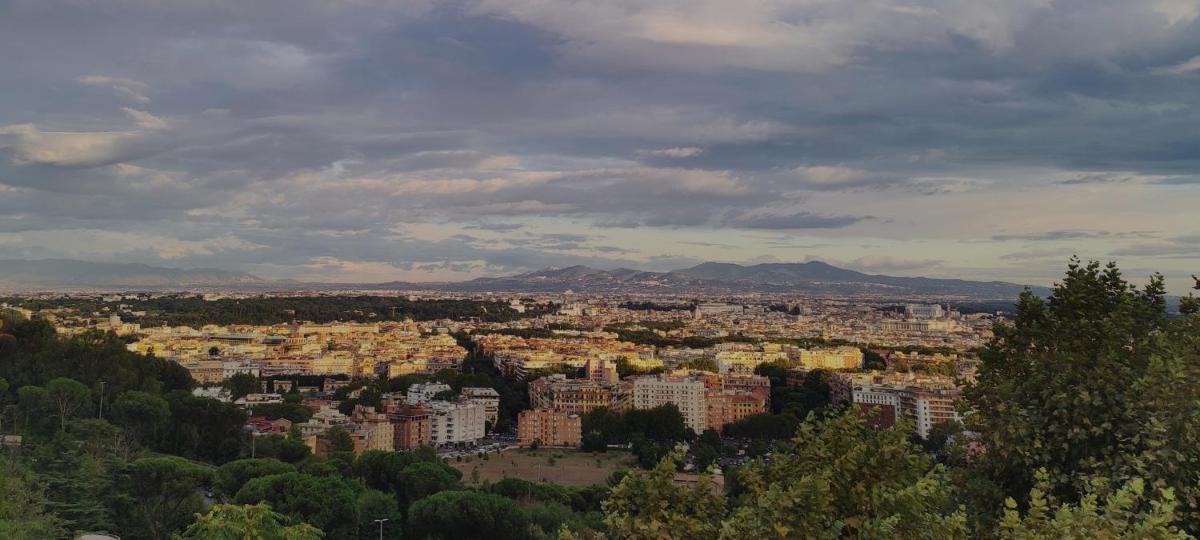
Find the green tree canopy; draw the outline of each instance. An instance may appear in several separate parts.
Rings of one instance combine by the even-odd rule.
[[[150,538],[157,540],[165,539],[188,524],[194,514],[204,508],[200,489],[211,482],[212,470],[177,456],[139,458],[131,464],[126,489],[133,499],[135,511]]]
[[[502,496],[471,491],[444,491],[418,501],[409,509],[408,518],[409,537],[417,539],[446,540],[469,538],[486,538],[498,540],[512,540],[528,538],[529,521],[525,512],[513,501]]]
[[[0,538],[15,540],[38,540],[61,537],[65,531],[59,518],[47,510],[47,503],[44,493],[45,487],[30,471],[5,457],[0,455]]]
[[[323,532],[309,524],[303,523],[285,525],[290,521],[286,517],[272,511],[268,504],[246,505],[218,504],[210,508],[207,514],[197,516],[197,520],[178,537],[183,540],[318,540],[324,537]]]
[[[1027,292],[1021,296],[1013,324],[997,326],[995,337],[982,352],[977,382],[964,393],[973,413],[967,416],[967,428],[978,433],[984,456],[975,461],[976,475],[994,483],[997,492],[1024,504],[1035,483],[1034,471],[1046,470],[1045,492],[1069,504],[1081,499],[1091,478],[1119,479],[1142,477],[1152,484],[1173,487],[1189,531],[1200,532],[1200,486],[1200,461],[1195,456],[1200,437],[1200,415],[1197,322],[1195,315],[1172,320],[1167,315],[1162,277],[1154,276],[1142,290],[1127,283],[1115,265],[1083,264],[1073,259],[1064,278],[1045,301]]]
[[[60,377],[49,381],[46,386],[47,396],[59,421],[61,431],[65,431],[67,422],[74,417],[89,404],[91,392],[86,386],[76,380],[64,377]]]
[[[1004,513],[999,526],[998,537],[1005,540],[1106,540],[1129,539],[1182,540],[1193,538],[1173,525],[1176,502],[1170,489],[1163,490],[1155,496],[1148,492],[1140,477],[1115,490],[1106,479],[1094,479],[1088,482],[1085,492],[1078,504],[1062,504],[1044,490],[1051,487],[1047,473],[1043,470],[1038,473],[1037,486],[1030,492],[1028,509],[1023,513],[1019,512],[1017,502],[1010,498],[1006,500]]]
[[[314,476],[307,474],[291,472],[251,479],[239,490],[234,500],[237,504],[254,504],[266,502],[279,512],[294,519],[309,523],[325,532],[331,538],[351,538],[356,533],[359,520],[357,501],[364,489],[361,484],[338,476]]]
[[[233,497],[250,480],[261,477],[292,472],[296,472],[295,466],[272,458],[258,458],[256,459],[245,459],[228,462],[217,469],[216,476],[216,482],[222,493]]]
[[[161,431],[167,428],[171,419],[171,411],[168,403],[159,396],[143,391],[132,390],[121,394],[113,404],[113,416],[115,420],[144,444],[152,447],[156,446]]]

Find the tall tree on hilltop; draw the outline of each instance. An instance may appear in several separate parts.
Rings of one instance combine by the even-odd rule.
[[[1184,326],[1197,324],[1193,316],[1175,322],[1167,316],[1163,277],[1156,275],[1140,290],[1126,282],[1114,264],[1082,263],[1073,258],[1064,279],[1045,301],[1026,291],[1020,298],[1013,324],[997,326],[995,337],[982,352],[977,382],[964,392],[972,413],[967,416],[968,428],[978,433],[984,456],[974,461],[978,471],[999,489],[995,491],[1026,504],[1038,470],[1047,471],[1042,486],[1048,495],[1067,502],[1078,501],[1094,478],[1107,478],[1119,484],[1139,476],[1157,486],[1175,486],[1182,506],[1194,509],[1192,501],[1200,502],[1196,484],[1200,469],[1196,446],[1184,447],[1179,441],[1200,441],[1200,411],[1196,391],[1200,384],[1195,356],[1198,343]]]

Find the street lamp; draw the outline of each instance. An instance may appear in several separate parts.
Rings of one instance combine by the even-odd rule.
[[[385,518],[381,519],[376,519],[372,521],[379,524],[379,539],[382,540],[383,538],[383,534],[384,522],[390,521],[390,518]]]

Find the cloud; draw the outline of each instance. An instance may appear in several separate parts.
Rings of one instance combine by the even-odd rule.
[[[1153,242],[1146,242],[1131,244],[1110,251],[1110,256],[1141,257],[1156,257],[1200,260],[1200,235],[1184,235]]]
[[[703,152],[703,149],[698,147],[671,147],[652,150],[640,150],[639,154],[657,157],[674,158],[685,158],[697,156]]]
[[[859,216],[830,216],[815,214],[808,212],[796,212],[788,214],[776,214],[754,213],[741,215],[724,221],[725,226],[753,229],[832,229],[846,227],[872,218]]]
[[[132,158],[144,147],[141,143],[145,141],[139,133],[130,131],[112,132],[51,132],[43,131],[33,124],[0,125],[0,149],[5,151],[14,165],[48,165],[68,167],[93,166],[120,162]]]
[[[904,4],[839,0],[735,2],[727,0],[600,1],[464,0],[435,4],[426,0],[331,2],[312,0],[182,3],[44,1],[15,3],[0,21],[0,50],[13,51],[0,74],[0,231],[9,247],[30,256],[74,253],[148,262],[226,266],[280,276],[480,275],[571,263],[644,267],[700,257],[718,247],[732,260],[749,260],[782,247],[747,231],[780,231],[789,246],[852,260],[870,255],[923,262],[945,258],[933,271],[1012,269],[1014,258],[990,251],[998,241],[1013,255],[1082,244],[1092,251],[1131,250],[1187,255],[1172,238],[1186,236],[1200,197],[1200,135],[1196,131],[1196,2],[1189,0],[1063,2],[918,0]],[[1028,260],[1028,275],[1052,275],[1062,270],[1050,255]],[[66,230],[112,233],[90,251]],[[1153,260],[1180,274],[1191,262],[1165,254]]]
[[[1070,248],[1039,248],[1003,254],[997,257],[1002,260],[1021,261],[1025,261],[1037,259],[1048,259],[1063,260],[1072,255],[1077,254],[1078,250]]]
[[[841,165],[826,166],[822,165],[801,167],[795,170],[801,177],[813,185],[823,187],[842,186],[855,183],[866,177],[866,172]]]
[[[1085,174],[1057,182],[1063,185],[1113,184],[1127,183],[1135,180],[1134,176],[1122,175],[1118,175],[1110,173],[1098,173],[1094,174]]]
[[[992,240],[1001,241],[1058,241],[1088,239],[1119,239],[1142,238],[1153,238],[1155,233],[1148,231],[1106,231],[1084,230],[1054,230],[1050,231],[1017,234],[1004,234],[992,236]]]
[[[146,96],[147,85],[142,82],[125,78],[96,75],[87,75],[79,78],[78,82],[85,85],[92,86],[105,87],[110,89],[120,96],[141,103],[147,103],[151,100]]]

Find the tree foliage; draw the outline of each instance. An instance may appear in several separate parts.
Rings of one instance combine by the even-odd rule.
[[[488,538],[498,540],[514,540],[527,538],[530,523],[526,512],[512,500],[496,495],[472,491],[443,491],[416,502],[408,511],[408,529],[410,538],[445,540],[465,538]]]
[[[1035,484],[1034,471],[1046,470],[1042,491],[1068,504],[1080,501],[1093,478],[1117,480],[1139,477],[1156,486],[1174,488],[1185,527],[1192,533],[1200,532],[1200,462],[1195,455],[1200,438],[1200,375],[1197,317],[1168,318],[1162,278],[1155,275],[1142,290],[1127,283],[1115,265],[1083,264],[1073,259],[1064,278],[1045,301],[1027,292],[1021,296],[1013,324],[997,327],[995,339],[982,351],[977,383],[965,391],[973,413],[967,416],[967,427],[978,433],[984,456],[974,462],[975,474],[995,484],[993,493],[1014,498],[1020,506],[1029,503],[1028,496]]]
[[[30,470],[0,455],[0,538],[16,540],[37,540],[60,537],[64,534],[64,527],[59,518],[48,510],[43,485]]]
[[[178,537],[183,540],[318,540],[324,537],[323,532],[309,524],[303,523],[288,525],[289,520],[283,515],[273,512],[267,503],[244,505],[220,504],[210,508],[207,514],[199,515],[194,523]]]
[[[1010,498],[1006,500],[1004,513],[999,525],[998,536],[1006,540],[1106,540],[1129,539],[1180,540],[1193,538],[1172,524],[1175,519],[1176,503],[1172,492],[1168,487],[1155,496],[1148,493],[1142,479],[1134,479],[1116,490],[1106,479],[1094,479],[1088,482],[1083,496],[1077,504],[1062,504],[1047,492],[1052,486],[1044,469],[1038,472],[1036,487],[1030,492],[1028,509],[1022,514],[1016,501]]]
[[[192,516],[203,508],[203,501],[200,491],[201,487],[211,482],[212,470],[176,456],[142,458],[131,464],[126,491],[131,495],[136,513],[150,538],[160,540],[168,538],[170,534],[183,528],[188,524]]]
[[[254,504],[266,501],[277,511],[294,519],[309,523],[325,532],[331,538],[350,538],[356,533],[359,520],[358,499],[365,489],[359,483],[337,476],[316,476],[295,472],[250,479],[238,492],[234,500],[237,504]]]

